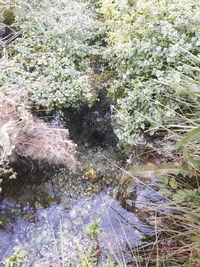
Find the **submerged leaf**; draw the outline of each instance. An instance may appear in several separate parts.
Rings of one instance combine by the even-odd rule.
[[[18,258],[23,258],[27,256],[27,252],[24,250],[20,250],[17,255]]]
[[[127,173],[121,178],[124,180],[128,179],[133,176],[137,176],[142,178],[149,179],[156,177],[159,177],[169,175],[176,175],[180,174],[185,175],[183,176],[190,175],[188,176],[194,175],[194,171],[189,168],[189,166],[175,163],[166,163],[158,165],[151,164],[143,165],[138,167],[134,167],[129,170],[129,173]],[[173,183],[173,186],[175,186],[175,183]]]
[[[171,193],[168,189],[164,188],[162,188],[158,191],[158,195],[159,194],[165,197],[169,197],[171,194]]]
[[[177,189],[178,185],[176,179],[174,177],[170,179],[169,185],[170,185],[172,189],[175,189],[173,190]]]

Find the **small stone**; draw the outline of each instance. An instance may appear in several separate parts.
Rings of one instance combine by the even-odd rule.
[[[72,222],[76,225],[80,225],[84,223],[83,222],[81,218],[82,217],[78,217]]]
[[[77,217],[75,216],[77,215],[75,210],[74,209],[70,212],[70,216],[73,218]]]
[[[84,209],[81,211],[81,215],[86,217],[90,215],[89,214],[88,210]]]
[[[5,35],[6,31],[6,27],[0,26],[0,37],[3,37]]]
[[[71,231],[72,225],[72,224],[70,220],[69,219],[65,219],[63,223],[63,229],[65,229],[69,231],[70,229]]]

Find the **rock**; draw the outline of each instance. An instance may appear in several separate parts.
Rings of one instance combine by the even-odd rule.
[[[72,227],[72,224],[70,220],[71,219],[65,218],[62,223],[62,227],[63,231],[67,230],[65,231],[70,231]]]
[[[90,180],[88,181],[97,182],[98,181],[98,177],[96,171],[92,168],[87,168],[86,171],[86,179]]]
[[[81,218],[82,217],[78,217],[72,222],[76,225],[82,225],[83,223],[83,222]]]
[[[77,215],[75,210],[72,210],[70,213],[70,217],[75,218]]]

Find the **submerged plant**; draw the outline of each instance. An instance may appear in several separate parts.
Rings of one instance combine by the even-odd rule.
[[[3,266],[7,267],[21,266],[25,263],[27,263],[28,259],[28,253],[24,250],[19,247],[16,247],[12,255],[8,258],[5,259],[1,262],[5,265]]]
[[[96,267],[97,265],[97,261],[96,252],[93,247],[94,246],[91,246],[84,250],[80,251],[78,257],[79,255],[78,266],[79,267]]]
[[[90,224],[87,225],[85,232],[87,236],[91,239],[96,241],[97,239],[100,235],[102,231],[101,226],[101,221],[100,219],[96,219],[95,221],[90,223]]]

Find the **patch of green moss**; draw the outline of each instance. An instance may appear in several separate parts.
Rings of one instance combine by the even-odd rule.
[[[15,21],[15,8],[12,7],[8,9],[5,9],[2,13],[3,18],[3,22],[8,25],[12,25]]]

